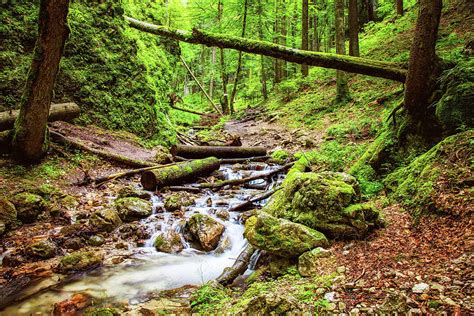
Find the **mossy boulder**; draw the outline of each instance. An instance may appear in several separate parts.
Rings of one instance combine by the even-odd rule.
[[[159,251],[167,253],[177,253],[181,252],[184,248],[184,246],[179,233],[173,230],[172,230],[162,234],[158,235],[154,242],[154,245],[157,251]]]
[[[293,257],[298,256],[305,252],[317,247],[328,247],[328,241],[323,233],[319,232],[304,225],[292,222],[287,220],[274,217],[262,211],[247,220],[245,224],[245,230],[244,234],[250,244],[257,248],[282,257]]]
[[[47,210],[46,204],[47,205],[46,201],[39,195],[27,192],[23,192],[16,195],[11,200],[15,207],[17,211],[17,215],[18,219],[25,223],[31,223],[35,221],[41,213]]]
[[[4,233],[4,232],[16,222],[17,218],[17,212],[15,207],[11,202],[6,199],[1,198],[3,199],[0,199],[0,235]]]
[[[118,192],[117,196],[118,198],[133,197],[149,200],[151,198],[151,194],[149,192],[139,189],[134,186],[126,186],[121,188]]]
[[[224,225],[220,223],[209,215],[195,214],[190,217],[186,225],[186,229],[189,233],[191,240],[196,241],[199,243],[203,250],[207,251],[211,251],[215,249],[219,243],[221,237],[225,229]]]
[[[284,218],[293,222],[302,224],[319,231],[332,238],[350,238],[363,236],[373,227],[379,226],[378,213],[373,206],[366,204],[358,204],[361,199],[358,182],[354,177],[344,173],[330,172],[323,172],[317,173],[293,171],[284,182],[282,190],[275,193],[270,202],[263,210],[268,213],[279,218]],[[349,208],[353,204],[358,205]]]
[[[45,259],[54,257],[56,254],[57,250],[57,246],[49,239],[44,239],[35,242],[27,247],[26,250],[26,254],[33,257]]]
[[[124,198],[120,198],[115,201],[115,207],[118,214],[123,221],[132,221],[150,216],[152,213],[152,202],[143,200],[135,197],[128,197]]]
[[[96,211],[90,216],[89,221],[90,225],[96,228],[101,231],[111,232],[116,228],[122,224],[122,221],[118,214],[114,209],[109,208],[105,208]]]
[[[64,274],[70,273],[74,272],[85,271],[89,270],[101,265],[103,260],[103,254],[99,252],[95,251],[77,251],[61,258],[58,266],[57,267],[57,271]]]
[[[177,210],[178,210],[182,207],[186,207],[192,205],[194,202],[194,197],[190,194],[187,192],[181,191],[183,192],[177,192],[170,195],[166,196],[164,202],[164,206],[166,210],[171,212]]]
[[[331,254],[330,250],[326,250],[326,249],[319,247],[306,252],[299,256],[298,261],[298,270],[301,276],[314,276],[319,273],[318,269],[320,260],[319,259],[329,257]]]
[[[105,242],[105,240],[103,236],[99,235],[92,235],[88,240],[88,244],[92,246],[97,247],[103,245]]]

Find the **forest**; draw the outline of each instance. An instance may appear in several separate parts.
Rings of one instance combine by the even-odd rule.
[[[474,177],[474,1],[467,0],[85,0],[8,0],[0,2],[0,315],[78,315],[101,316],[134,315],[468,315],[474,313],[473,253]]]

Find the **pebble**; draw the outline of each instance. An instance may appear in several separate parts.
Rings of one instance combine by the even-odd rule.
[[[336,272],[340,274],[342,274],[346,272],[346,267],[344,266],[340,266],[336,268]]]
[[[335,301],[336,292],[329,292],[324,295],[324,299],[325,299],[331,302]]]
[[[408,313],[408,315],[422,315],[422,311],[420,309],[416,308],[411,308]]]
[[[449,305],[455,306],[458,305],[455,301],[448,297],[444,297],[446,298],[443,298],[444,303],[448,304]]]
[[[352,310],[351,308],[350,315],[356,315],[360,313],[360,310],[357,308],[353,308]]]
[[[338,304],[338,308],[340,311],[344,311],[346,308],[346,304],[343,302],[339,302]]]
[[[413,286],[412,291],[414,293],[420,294],[425,292],[429,290],[429,285],[425,283],[418,283]]]
[[[438,283],[433,283],[431,286],[431,287],[433,290],[437,290],[441,292],[444,292],[445,287],[442,285]]]

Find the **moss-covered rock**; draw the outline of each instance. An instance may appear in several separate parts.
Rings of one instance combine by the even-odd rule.
[[[118,214],[115,210],[109,208],[105,208],[96,211],[90,216],[89,221],[90,225],[96,228],[101,231],[105,231],[110,232],[122,224],[122,221]]]
[[[403,204],[413,214],[418,215],[423,212],[435,211],[446,212],[458,215],[473,212],[469,195],[472,195],[472,148],[474,141],[474,129],[447,137],[429,150],[412,161],[409,165],[399,168],[387,176],[385,180],[385,185],[391,192],[390,197]]]
[[[102,264],[103,258],[103,254],[99,252],[93,251],[78,251],[65,256],[61,258],[58,266],[57,267],[57,271],[64,274],[81,271],[86,271],[98,266]]]
[[[250,218],[246,221],[244,234],[250,244],[257,248],[282,257],[293,257],[298,256],[303,253],[317,247],[328,247],[328,241],[323,234],[315,230],[301,224],[294,223],[287,220],[274,217],[264,212],[259,212],[257,215]]]
[[[215,249],[219,243],[221,237],[224,232],[225,228],[224,226],[209,215],[195,214],[190,217],[186,225],[186,229],[190,234],[193,240],[199,242],[200,246],[206,251],[211,251]]]
[[[151,198],[151,194],[149,192],[139,189],[134,186],[127,186],[123,187],[118,191],[117,196],[119,198],[130,197],[134,197],[143,199],[148,200]]]
[[[197,290],[196,292],[192,294],[190,301],[191,301],[192,312],[197,313],[203,315],[216,313],[218,311],[223,312],[225,304],[231,300],[231,298],[227,290],[223,286],[218,283],[214,281],[210,281]]]
[[[158,235],[154,241],[154,245],[157,251],[159,251],[167,253],[177,253],[181,252],[184,248],[184,246],[179,233],[173,230],[171,230],[166,233]]]
[[[27,192],[23,192],[16,195],[12,198],[12,203],[14,204],[17,211],[17,215],[18,219],[25,223],[31,223],[35,221],[41,213],[47,210],[47,204],[45,200],[39,195]]]
[[[88,243],[89,245],[97,247],[103,245],[105,242],[105,240],[103,236],[99,235],[93,235],[88,239]]]
[[[2,198],[1,200],[0,198],[0,235],[4,233],[9,227],[16,222],[17,218],[17,212],[15,207],[11,202],[6,199]]]
[[[152,202],[143,200],[135,197],[128,197],[122,198],[116,200],[114,204],[117,212],[120,217],[123,221],[133,221],[142,218],[150,216],[152,213]]]
[[[287,219],[293,222],[302,224],[322,232],[328,236],[334,238],[361,237],[378,224],[378,213],[372,206],[362,205],[346,211],[347,207],[360,201],[359,185],[355,178],[345,173],[327,172],[315,173],[294,171],[294,169],[283,183],[283,188],[274,194],[270,202],[263,210],[274,216]]]
[[[182,191],[180,192],[173,193],[165,197],[164,204],[164,206],[166,210],[171,212],[177,210],[178,210],[182,207],[186,207],[192,205],[194,202],[194,198],[191,194],[187,192]]]
[[[271,158],[273,162],[280,164],[284,164],[289,158],[290,156],[288,152],[282,149],[277,149],[271,154]]]
[[[56,254],[57,250],[57,246],[49,239],[44,239],[35,242],[27,247],[26,250],[26,254],[33,257],[41,258],[45,259],[54,257]]]
[[[303,276],[313,276],[317,275],[318,271],[318,267],[319,259],[329,257],[331,254],[330,250],[319,247],[306,252],[299,256],[298,261],[298,269],[299,273]]]

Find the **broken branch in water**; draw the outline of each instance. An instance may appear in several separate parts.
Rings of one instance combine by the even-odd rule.
[[[249,243],[246,248],[240,253],[238,257],[234,263],[231,267],[225,268],[221,275],[215,280],[222,285],[227,285],[231,283],[239,276],[245,272],[250,262],[250,260],[255,250]]]
[[[253,206],[253,203],[261,201],[268,198],[274,194],[276,192],[282,188],[277,188],[273,190],[271,190],[259,196],[252,199],[250,199],[240,204],[233,207],[228,210],[229,212],[244,211]]]

